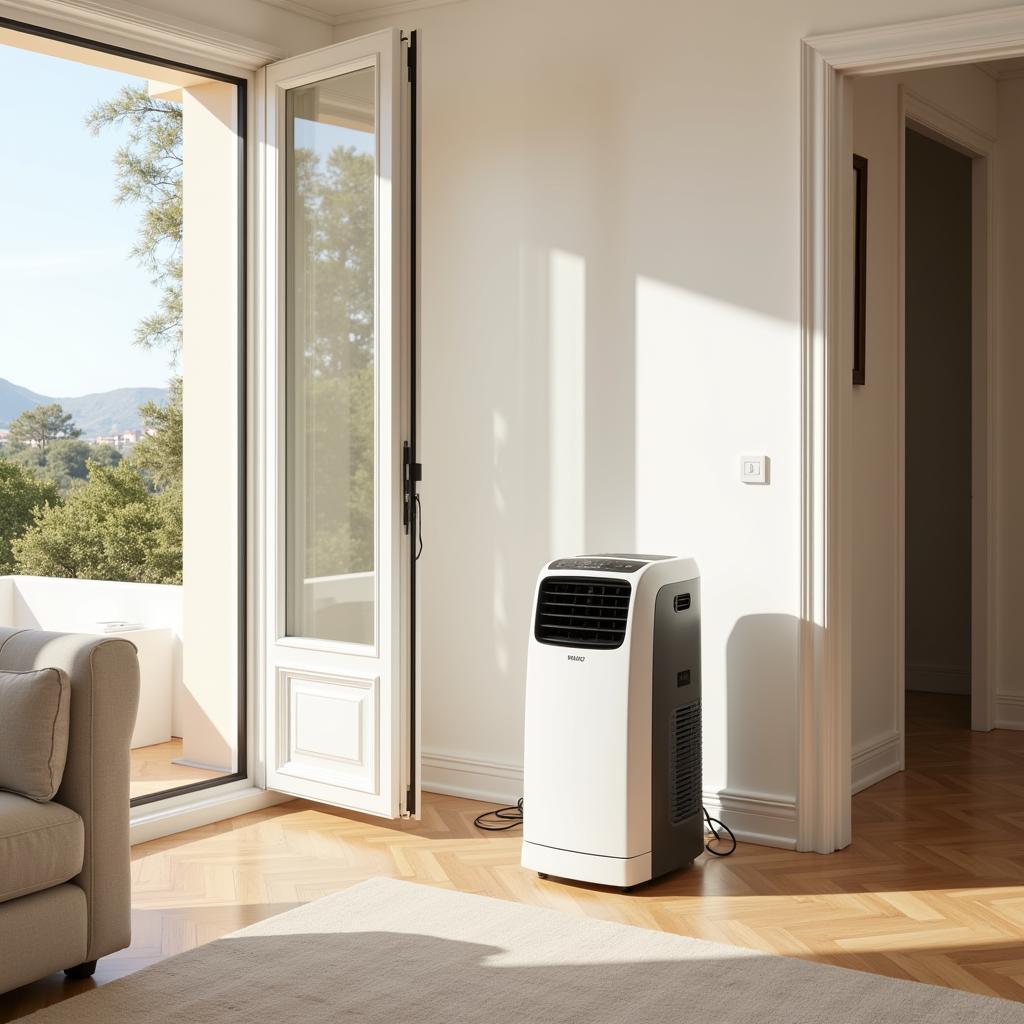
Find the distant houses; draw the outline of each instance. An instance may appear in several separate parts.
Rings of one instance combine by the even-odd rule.
[[[152,429],[145,430],[137,429],[111,435],[99,435],[90,440],[95,444],[104,444],[119,449],[130,447],[147,435],[152,435],[156,432]]]
[[[92,444],[104,444],[119,450],[129,448],[146,436],[152,436],[156,431],[151,428],[146,430],[136,429],[108,435],[100,435],[90,438],[83,437],[82,440]],[[9,430],[5,428],[0,428],[0,447],[7,445],[9,440]],[[38,442],[32,441],[29,446],[36,447]]]

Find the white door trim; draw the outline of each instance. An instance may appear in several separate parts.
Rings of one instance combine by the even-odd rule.
[[[852,270],[849,236],[852,177],[847,171],[845,73],[887,73],[929,66],[990,60],[1024,53],[1024,7],[1013,8],[805,38],[802,55],[802,323],[802,512],[801,631],[799,693],[798,849],[827,853],[849,844],[851,834],[850,587],[852,554],[847,478],[850,463],[849,292]]]

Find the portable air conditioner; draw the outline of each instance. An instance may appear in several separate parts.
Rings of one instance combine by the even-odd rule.
[[[538,579],[529,647],[526,694],[523,866],[541,874],[628,888],[689,864],[703,851],[699,570],[693,559],[646,555],[609,554],[558,559],[547,564]]]

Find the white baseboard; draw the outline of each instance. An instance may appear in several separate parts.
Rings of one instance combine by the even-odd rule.
[[[237,788],[239,784],[227,784],[159,802],[132,808],[130,822],[130,844],[134,845],[224,820],[291,800],[290,796],[244,784]]]
[[[994,728],[1024,730],[1024,695],[1003,693],[996,695],[995,704],[995,717]]]
[[[877,783],[900,770],[900,733],[894,732],[853,753],[851,767],[851,793],[855,794]]]
[[[795,800],[774,796],[724,790],[719,792],[707,791],[703,792],[703,803],[712,817],[719,818],[732,830],[738,840],[760,845],[795,850],[797,842],[797,817]]]
[[[424,751],[421,758],[422,778],[422,788],[430,792],[508,805],[514,805],[522,795],[523,779],[523,769],[521,765],[504,764]]]
[[[422,756],[422,787],[425,791],[506,805],[514,804],[523,793],[523,769],[521,765],[502,764],[436,753],[424,752]],[[719,792],[705,791],[703,800],[712,816],[719,817],[729,826],[740,840],[763,845],[792,849],[796,846],[796,814],[795,801],[771,796],[724,791]]]

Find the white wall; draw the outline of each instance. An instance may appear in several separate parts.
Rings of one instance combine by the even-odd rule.
[[[983,8],[989,4],[936,0],[708,5],[692,0],[592,4],[586,0],[468,0],[339,29],[339,39],[391,24],[420,29],[423,459],[423,741],[426,785],[514,798],[522,755],[523,681],[532,589],[544,559],[579,550],[646,550],[694,555],[704,574],[705,789],[731,793],[732,820],[779,843],[793,840],[796,781],[797,617],[799,613],[800,38],[810,34]],[[739,483],[739,455],[764,452],[772,457],[771,486],[751,487]]]
[[[236,89],[228,83],[210,82],[183,89],[183,333],[182,355],[183,397],[183,577],[185,642],[182,705],[185,715],[182,758],[187,762],[229,772],[236,770],[239,666],[237,637],[241,610],[238,598],[238,479],[240,452],[238,433],[238,238]]]

